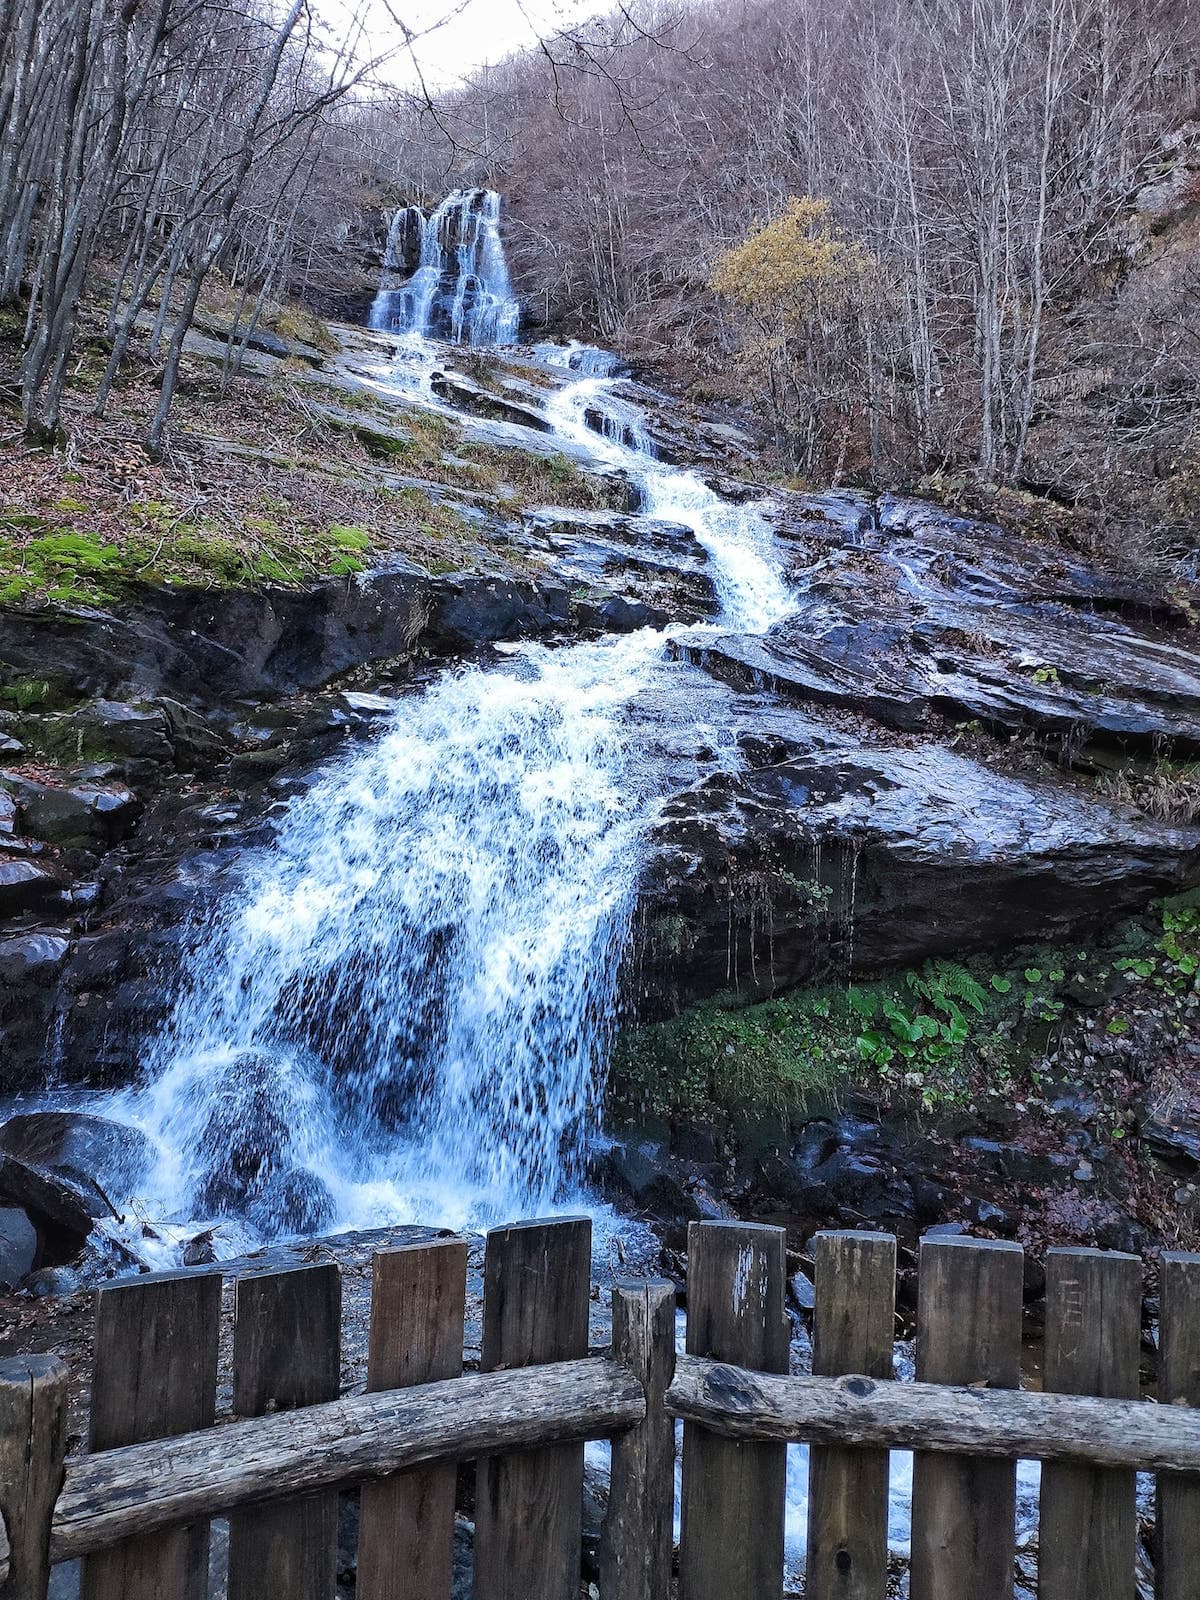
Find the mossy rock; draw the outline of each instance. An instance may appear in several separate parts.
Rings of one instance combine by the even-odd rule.
[[[286,744],[277,747],[238,754],[231,760],[229,768],[229,780],[231,784],[253,787],[265,784],[287,764],[290,758],[290,749]]]

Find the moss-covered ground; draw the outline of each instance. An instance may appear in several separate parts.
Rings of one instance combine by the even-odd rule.
[[[992,1097],[1039,1093],[1063,1034],[1080,1027],[1108,1042],[1126,1039],[1151,1012],[1164,1036],[1182,1039],[1194,1031],[1200,1000],[1200,891],[1161,902],[1139,917],[1126,921],[1092,946],[1027,946],[1000,961],[986,956],[927,961],[923,966],[870,981],[803,989],[754,1005],[719,997],[627,1035],[618,1043],[609,1091],[612,1115],[704,1119],[794,1113],[860,1088],[937,1113]]]

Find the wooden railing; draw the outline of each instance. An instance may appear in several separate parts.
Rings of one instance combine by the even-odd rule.
[[[693,1224],[689,1245],[687,1353],[675,1359],[674,1287],[658,1280],[614,1289],[612,1351],[588,1356],[591,1232],[585,1218],[516,1224],[487,1236],[480,1371],[461,1372],[468,1261],[464,1241],[452,1238],[378,1253],[374,1265],[366,1392],[340,1398],[340,1274],[331,1263],[245,1275],[234,1284],[232,1421],[215,1422],[222,1281],[218,1271],[154,1275],[99,1291],[88,1455],[64,1459],[67,1370],[51,1356],[0,1363],[0,1600],[45,1600],[50,1564],[82,1558],[82,1600],[202,1600],[208,1591],[210,1519],[228,1517],[228,1600],[332,1600],[336,1583],[337,1489],[361,1484],[356,1589],[357,1600],[449,1600],[458,1461],[475,1460],[475,1600],[574,1600],[579,1591],[584,1440],[612,1439],[610,1499],[599,1552],[602,1600],[667,1600],[673,1591],[674,1419],[685,1421],[678,1590],[681,1600],[768,1600],[782,1591],[786,1442],[810,1442],[808,1600],[885,1600],[889,1448],[914,1449],[911,1600],[1003,1600],[1014,1588],[1016,1459],[1041,1459],[1040,1600],[1130,1600],[1134,1587],[1137,1469],[1159,1474],[1155,1559],[1159,1600],[1193,1600],[1200,1591],[1200,1262],[1200,1256],[1165,1255],[1160,1262],[1159,1405],[1138,1398],[1143,1264],[1132,1256],[1081,1249],[1048,1254],[1043,1392],[1021,1391],[1023,1254],[1017,1245],[941,1237],[921,1243],[915,1383],[893,1382],[896,1244],[890,1236],[862,1232],[816,1236],[813,1377],[790,1377],[783,1230],[727,1223]]]

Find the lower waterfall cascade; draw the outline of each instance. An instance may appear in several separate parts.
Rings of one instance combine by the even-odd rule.
[[[331,765],[287,805],[269,844],[246,853],[217,918],[193,930],[172,1015],[150,1048],[144,1082],[109,1099],[104,1113],[139,1129],[154,1152],[152,1170],[137,1179],[136,1213],[170,1224],[229,1217],[256,1239],[412,1221],[462,1228],[578,1203],[584,1154],[595,1129],[618,1002],[618,974],[657,798],[646,760],[626,727],[625,711],[655,676],[675,671],[665,657],[671,629],[645,629],[582,644],[510,646],[501,663],[449,669],[425,692],[401,697],[382,737]],[[544,401],[551,433],[601,468],[622,470],[637,487],[645,515],[688,527],[704,553],[720,612],[713,628],[764,631],[792,604],[761,508],[726,501],[694,472],[660,463],[641,411],[616,390],[620,378],[572,375],[606,363],[572,354],[567,382]]]

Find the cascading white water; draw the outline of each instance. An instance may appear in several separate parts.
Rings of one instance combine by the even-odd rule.
[[[515,342],[520,320],[519,301],[514,297],[499,229],[501,198],[494,190],[454,190],[426,220],[414,207],[401,208],[392,219],[384,261],[385,270],[396,271],[404,266],[403,241],[410,230],[419,229],[420,244],[417,269],[404,285],[379,290],[367,323],[372,329],[441,339],[478,346],[506,345]]]
[[[581,1124],[588,1116],[614,1014],[615,975],[632,905],[638,846],[649,798],[621,736],[620,711],[661,646],[647,632],[609,645],[523,649],[504,670],[451,672],[422,698],[403,701],[387,735],[318,781],[290,806],[271,847],[256,857],[221,923],[200,933],[190,961],[190,982],[153,1054],[151,1089],[126,1101],[124,1112],[151,1134],[164,1159],[150,1182],[152,1209],[198,1216],[232,1211],[268,1234],[415,1216],[452,1225],[550,1205],[568,1180]]]
[[[410,1219],[458,1226],[543,1211],[570,1195],[597,1108],[616,1005],[616,982],[656,795],[628,731],[628,706],[664,664],[666,633],[647,630],[593,644],[518,647],[502,667],[447,672],[425,695],[400,700],[388,733],[332,768],[289,805],[271,845],[249,857],[221,916],[197,931],[173,1018],[152,1047],[146,1085],[116,1098],[109,1111],[145,1131],[158,1155],[156,1170],[139,1183],[140,1210],[157,1218],[239,1217],[265,1236]],[[763,630],[791,607],[760,511],[726,503],[694,474],[658,463],[641,413],[601,378],[571,382],[546,402],[546,418],[563,439],[637,479],[650,514],[687,524],[707,552],[725,628]]]
[[[644,486],[644,513],[689,527],[709,556],[711,576],[720,606],[722,626],[738,632],[764,632],[795,606],[780,568],[770,528],[760,506],[730,503],[710,488],[696,472],[636,458],[653,457],[656,451],[642,412],[630,402],[614,394],[607,380],[590,377],[565,387],[550,398],[546,411],[560,432],[612,464],[633,472]]]
[[[613,352],[583,343],[572,339],[566,346],[546,342],[533,346],[533,354],[548,365],[573,371],[584,377],[610,377],[625,369],[622,359]]]

